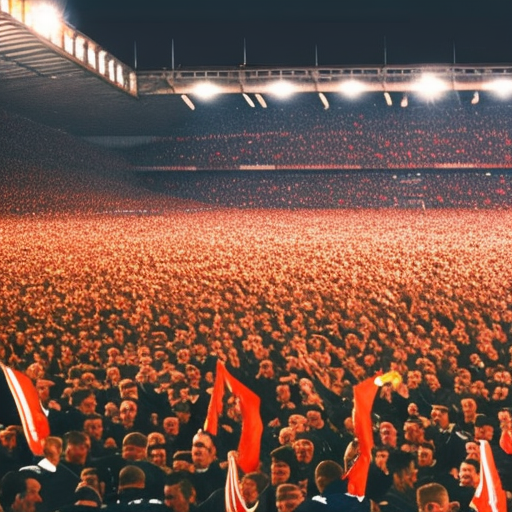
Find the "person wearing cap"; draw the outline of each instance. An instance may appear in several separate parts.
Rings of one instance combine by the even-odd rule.
[[[451,502],[446,488],[440,484],[436,483],[429,483],[418,487],[416,494],[418,512],[458,512],[460,506],[458,502]]]
[[[175,452],[172,458],[172,468],[173,472],[179,472],[177,471],[192,473],[195,471],[195,467],[192,461],[192,452],[189,450],[181,450]]]
[[[491,445],[495,445],[494,432],[494,423],[491,418],[486,415],[482,414],[476,414],[474,422],[474,440],[478,442],[483,440],[488,441]]]

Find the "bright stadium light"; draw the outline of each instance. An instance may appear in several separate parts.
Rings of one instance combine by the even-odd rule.
[[[486,89],[492,92],[497,96],[501,98],[506,98],[512,95],[512,80],[506,79],[499,79],[486,85]]]
[[[55,6],[41,3],[33,6],[30,11],[27,22],[33,29],[41,35],[49,39],[51,39],[54,34],[58,33],[62,25],[61,17],[59,12]]]
[[[471,104],[474,105],[478,104],[479,102],[480,97],[479,96],[479,92],[477,91],[475,91],[471,100]]]
[[[404,94],[401,100],[400,105],[403,109],[404,108],[408,107],[408,96],[405,94]]]
[[[447,84],[438,78],[432,75],[426,74],[415,85],[414,89],[422,96],[428,99],[433,99],[443,94],[448,88]]]
[[[390,92],[384,92],[384,96],[387,106],[392,106],[392,99],[389,93]]]
[[[288,98],[295,92],[295,88],[293,84],[289,82],[285,81],[279,81],[269,85],[268,92],[273,95],[283,99]]]
[[[210,99],[212,98],[221,92],[220,88],[212,83],[205,82],[197,85],[194,89],[194,95],[196,95],[202,99]]]
[[[358,96],[366,90],[365,85],[362,83],[355,80],[350,80],[342,83],[339,88],[340,92],[349,97],[354,98]]]

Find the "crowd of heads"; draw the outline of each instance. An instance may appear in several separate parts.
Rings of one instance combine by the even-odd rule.
[[[189,479],[194,491],[191,500],[201,504],[226,480],[222,462],[239,445],[241,412],[237,400],[227,400],[218,435],[195,438],[204,421],[219,358],[230,372],[262,397],[261,415],[264,423],[260,468],[277,492],[279,484],[296,485],[304,499],[318,491],[313,471],[322,460],[333,460],[348,470],[353,449],[352,386],[379,371],[398,370],[404,380],[396,389],[386,384],[377,395],[373,410],[376,447],[373,464],[384,474],[403,473],[398,480],[372,486],[374,503],[386,502],[386,484],[405,489],[435,479],[439,472],[452,481],[440,481],[451,493],[450,483],[474,482],[479,469],[473,461],[479,457],[479,441],[485,439],[497,446],[510,425],[511,333],[510,284],[507,280],[511,214],[506,210],[470,211],[459,210],[411,211],[382,210],[268,211],[216,210],[143,217],[6,218],[2,220],[1,347],[3,361],[32,377],[52,427],[52,437],[62,438],[62,455],[47,455],[48,460],[64,460],[82,481],[81,470],[95,468],[103,481],[105,471],[94,463],[117,456],[128,462],[149,461],[166,475],[184,471],[197,475],[214,464],[220,466],[211,486]],[[18,433],[11,426],[0,433],[4,472],[29,464]],[[446,448],[442,437],[450,428],[460,441]],[[405,470],[394,458],[395,451],[409,455]],[[498,468],[507,477],[509,455],[504,452]],[[119,476],[102,484],[117,490]],[[282,488],[283,496],[293,496],[294,489]],[[49,443],[59,453],[59,443]]]
[[[187,201],[162,215],[99,215],[5,216],[0,219],[0,360],[32,378],[52,431],[44,445],[44,458],[33,460],[19,425],[4,425],[0,432],[1,503],[6,512],[67,510],[74,502],[118,507],[141,500],[148,510],[152,500],[176,512],[187,512],[196,505],[212,511],[222,507],[228,453],[238,448],[243,414],[236,396],[226,398],[217,436],[202,431],[219,359],[229,372],[261,397],[262,438],[259,471],[242,476],[242,493],[248,503],[265,501],[271,510],[288,511],[307,506],[313,495],[343,489],[340,476],[350,469],[359,451],[352,418],[354,385],[382,371],[397,371],[404,381],[381,386],[372,410],[375,444],[366,497],[377,511],[397,510],[399,501],[426,512],[434,502],[445,512],[456,502],[466,511],[480,479],[480,441],[491,443],[504,488],[511,492],[512,426],[512,305],[510,273],[511,212],[491,200],[487,210],[449,209],[355,209],[191,210]],[[415,202],[430,179],[399,179],[403,199],[412,187]],[[473,179],[462,174],[459,182],[470,183],[457,197],[482,196]],[[100,204],[87,186],[83,195],[95,204],[76,202],[81,213],[90,213]],[[509,192],[508,177],[499,174],[491,182]],[[47,186],[33,179],[32,186],[48,193]],[[360,184],[372,188],[369,177],[359,176]],[[336,190],[339,177],[327,176]]]
[[[184,128],[178,135],[155,138],[152,142],[131,148],[126,153],[128,159],[136,165],[147,166],[167,166],[233,170],[245,166],[272,166],[283,168],[401,169],[446,167],[508,167],[512,166],[509,109],[499,102],[485,102],[476,106],[454,100],[445,102],[442,106],[424,103],[407,109],[382,107],[369,100],[352,104],[333,105],[329,110],[323,110],[315,94],[309,100],[259,111],[240,109],[231,115],[226,115],[224,110],[210,111],[195,122],[192,130]],[[383,101],[379,93],[378,100]]]

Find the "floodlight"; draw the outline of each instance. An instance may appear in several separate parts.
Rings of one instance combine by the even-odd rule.
[[[386,103],[388,106],[392,106],[392,99],[389,93],[390,92],[384,92],[384,96]]]
[[[255,104],[248,94],[244,93],[243,92],[243,96],[247,103],[253,108],[255,107]]]
[[[196,85],[194,89],[194,94],[203,99],[210,99],[220,93],[220,88],[212,83],[207,82],[203,82]]]
[[[402,108],[406,108],[408,105],[408,96],[405,94],[404,94],[400,103],[400,105]]]
[[[479,92],[477,91],[475,91],[473,96],[471,100],[471,104],[474,105],[478,104],[479,102]]]
[[[362,83],[355,80],[350,80],[343,82],[340,86],[339,90],[344,94],[352,98],[356,97],[366,90],[365,85]]]
[[[512,80],[508,79],[498,79],[493,82],[488,83],[485,88],[500,97],[503,98],[509,97],[512,93]]]
[[[325,110],[329,109],[330,106],[326,97],[322,92],[319,92],[319,97],[323,105]]]
[[[188,96],[186,94],[182,94],[181,97],[182,99],[185,103],[191,110],[195,110],[195,106]]]
[[[414,89],[421,95],[429,99],[432,99],[440,95],[448,89],[447,84],[438,78],[432,75],[426,74],[415,84]]]
[[[262,108],[267,108],[267,104],[266,104],[265,100],[261,94],[257,93],[256,92],[255,97],[256,99]]]
[[[61,27],[61,17],[57,8],[49,4],[42,3],[33,6],[30,12],[28,24],[37,32],[41,35],[49,39],[57,33]]]
[[[295,92],[295,88],[293,84],[289,82],[285,81],[279,81],[274,83],[273,83],[268,86],[268,92],[271,94],[280,98],[287,98],[291,96]]]

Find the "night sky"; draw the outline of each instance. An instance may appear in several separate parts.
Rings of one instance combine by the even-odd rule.
[[[172,66],[171,48],[173,39],[175,67],[220,66],[237,66],[244,63],[244,38],[247,66],[301,66],[314,65],[318,54],[318,65],[401,65],[419,63],[466,64],[512,62],[512,1],[504,0],[298,0],[101,0],[61,0],[67,21],[129,65],[133,65],[136,46],[138,69],[159,69]]]

